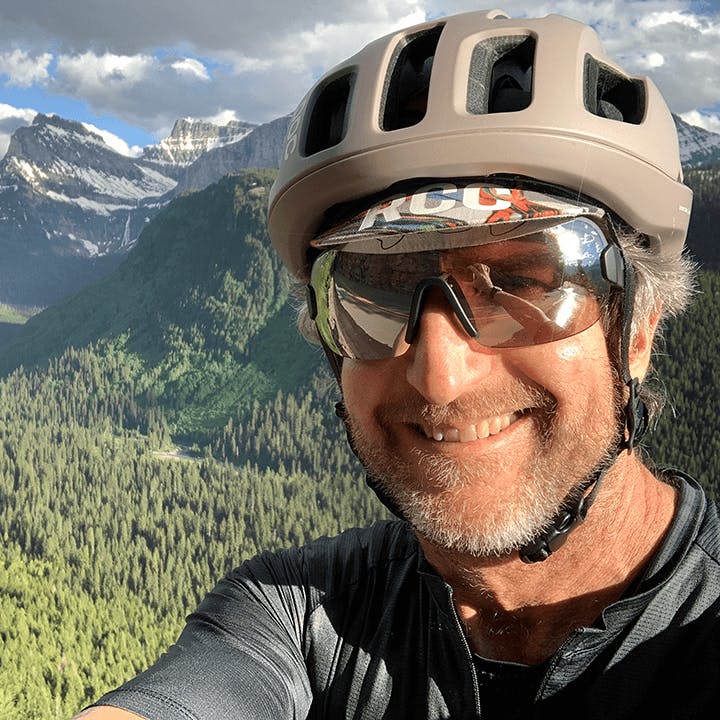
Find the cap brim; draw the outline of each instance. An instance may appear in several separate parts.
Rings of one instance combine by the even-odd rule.
[[[443,181],[386,197],[330,228],[310,242],[316,249],[344,245],[348,251],[370,253],[396,253],[481,244],[525,236],[562,223],[579,216],[601,217],[605,214],[602,208],[581,201],[575,202],[559,195],[516,187],[506,187],[481,182],[455,183]]]

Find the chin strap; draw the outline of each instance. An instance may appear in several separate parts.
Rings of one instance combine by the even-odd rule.
[[[380,484],[366,469],[366,473],[365,477],[367,486],[373,491],[382,503],[392,514],[401,519],[407,521],[407,519],[393,499],[384,491]],[[351,434],[347,417],[347,412],[344,403],[341,401],[336,403],[335,408],[335,413],[342,421],[345,428],[348,443],[352,451],[364,467],[364,463],[358,454]]]
[[[621,451],[619,447],[611,460],[603,464],[593,475],[591,481],[587,483],[580,497],[566,504],[568,507],[557,514],[549,527],[535,539],[521,547],[519,551],[520,559],[526,563],[533,563],[545,560],[565,543],[570,532],[584,520],[599,491],[603,479]],[[585,494],[591,486],[592,490],[589,494]]]

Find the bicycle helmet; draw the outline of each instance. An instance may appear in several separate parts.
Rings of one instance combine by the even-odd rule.
[[[303,99],[291,118],[279,172],[270,194],[268,224],[271,241],[292,273],[302,280],[308,279],[307,249],[330,207],[374,195],[401,181],[417,178],[472,178],[498,174],[523,176],[575,191],[607,207],[630,226],[648,237],[656,252],[680,253],[687,233],[692,193],[682,182],[677,135],[673,119],[659,91],[649,78],[627,76],[605,53],[595,30],[579,22],[554,14],[541,19],[511,19],[498,9],[460,14],[405,29],[379,39],[327,73]]]
[[[408,28],[379,39],[327,73],[303,99],[290,120],[280,168],[269,197],[268,224],[271,241],[292,274],[307,283],[314,254],[348,234],[361,235],[352,223],[391,203],[393,218],[381,211],[403,233],[402,205],[433,190],[463,187],[482,179],[504,178],[502,186],[485,188],[492,193],[539,192],[534,208],[564,216],[608,212],[644,236],[651,251],[672,256],[681,254],[689,225],[692,191],[683,184],[677,133],[670,111],[650,78],[629,76],[606,55],[594,29],[574,20],[553,14],[541,19],[512,19],[498,9],[455,15]],[[630,375],[629,360],[635,271],[618,250],[616,284],[622,288],[619,374],[625,386],[626,402],[616,449],[563,506],[548,527],[519,551],[526,562],[542,561],[559,548],[586,515],[609,468],[622,450],[630,452],[647,427],[647,410],[639,393],[640,381]],[[392,512],[403,515],[370,474],[367,482]],[[339,381],[342,359],[325,341],[323,347]],[[525,214],[525,203],[517,206],[523,223],[538,223],[535,213]],[[474,200],[461,212],[475,212]],[[347,419],[341,402],[336,412]],[[487,222],[474,216],[470,225]]]

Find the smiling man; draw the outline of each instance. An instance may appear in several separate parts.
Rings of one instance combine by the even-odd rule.
[[[692,291],[693,267],[683,253],[692,196],[682,179],[674,121],[650,80],[628,76],[607,57],[592,29],[563,17],[518,21],[492,10],[444,18],[379,39],[319,80],[294,115],[269,209],[270,237],[290,270],[308,286],[304,328],[323,347],[343,394],[337,409],[372,488],[399,519],[250,560],[222,581],[193,614],[177,643],[149,670],[100,700],[87,718],[328,718],[635,718],[649,711],[671,719],[715,717],[720,703],[720,645],[718,638],[720,528],[715,508],[691,477],[651,466],[636,446],[661,402],[645,386],[658,325],[684,308]]]

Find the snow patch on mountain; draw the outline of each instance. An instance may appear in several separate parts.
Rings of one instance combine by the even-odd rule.
[[[680,157],[683,167],[696,167],[709,164],[720,163],[720,134],[712,132],[685,122],[682,118],[673,115],[677,129],[680,147]]]
[[[245,122],[233,120],[223,125],[218,125],[208,121],[197,120],[192,118],[184,118],[176,122],[170,135],[157,144],[146,147],[143,152],[142,157],[146,160],[163,165],[169,165],[185,167],[193,163],[202,155],[210,150],[238,142],[248,135],[256,126]]]

